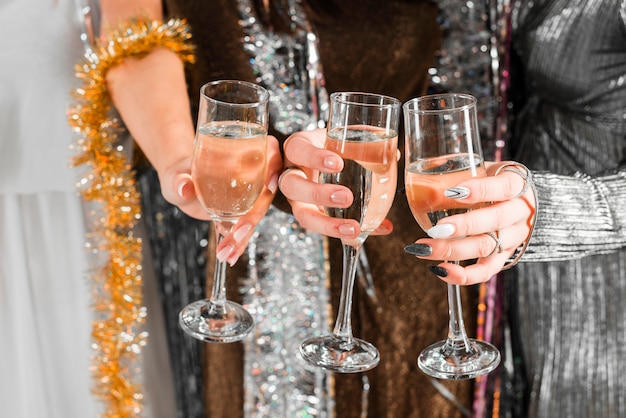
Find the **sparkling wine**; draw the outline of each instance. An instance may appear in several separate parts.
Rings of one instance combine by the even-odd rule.
[[[442,218],[484,206],[484,203],[470,205],[461,200],[456,200],[445,197],[444,191],[467,179],[486,176],[484,164],[478,155],[457,154],[421,160],[412,163],[406,169],[406,193],[408,202],[413,215],[422,229],[427,230],[436,224]]]
[[[266,130],[260,125],[249,123],[220,121],[202,125],[197,131],[192,169],[192,177],[199,200],[206,210],[214,216],[223,219],[232,219],[247,213],[253,205],[263,188],[266,168]]]
[[[349,188],[355,197],[351,206],[347,208],[325,208],[328,215],[334,217],[357,220],[361,228],[361,234],[355,241],[362,243],[372,231],[376,229],[384,219],[389,211],[394,199],[397,181],[397,133],[367,127],[349,129],[339,128],[328,131],[325,148],[339,154],[344,160],[344,168],[339,174],[321,174],[320,183],[340,184]],[[354,244],[354,242],[343,241],[347,244]]]

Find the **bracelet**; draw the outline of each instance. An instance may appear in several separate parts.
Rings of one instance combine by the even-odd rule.
[[[521,198],[526,193],[529,188],[532,192],[535,200],[535,210],[531,218],[530,230],[528,235],[521,245],[517,247],[512,256],[508,259],[506,264],[502,267],[502,271],[507,270],[515,266],[519,261],[528,247],[531,237],[532,237],[537,217],[537,213],[539,209],[539,203],[535,185],[532,179],[532,172],[524,165],[520,163],[506,163],[497,169],[493,176],[499,175],[502,171],[511,171],[523,178],[525,181],[522,191],[515,196],[515,198]]]
[[[79,136],[77,143],[79,154],[73,158],[72,165],[90,164],[91,169],[78,183],[79,192],[85,200],[95,201],[100,205],[101,215],[93,216],[88,229],[91,250],[95,253],[106,252],[106,257],[93,257],[104,261],[104,265],[92,266],[91,280],[94,284],[94,301],[95,319],[92,324],[92,336],[95,353],[92,357],[93,363],[94,394],[103,401],[107,416],[136,416],[142,408],[141,385],[132,381],[136,377],[132,370],[148,335],[141,329],[146,320],[142,287],[142,241],[132,232],[141,215],[140,196],[128,156],[118,141],[124,132],[115,113],[106,84],[106,73],[127,58],[144,56],[157,47],[163,47],[176,52],[184,63],[194,63],[194,48],[188,41],[192,37],[184,20],[172,20],[167,22],[132,20],[130,24],[111,33],[109,41],[86,52],[84,60],[76,66],[77,76],[83,83],[74,93],[75,102],[68,110],[69,124]]]

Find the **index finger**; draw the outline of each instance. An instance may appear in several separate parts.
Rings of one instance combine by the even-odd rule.
[[[467,203],[490,202],[498,202],[512,199],[518,197],[524,197],[530,205],[535,206],[534,199],[528,197],[533,193],[529,193],[532,180],[531,172],[524,166],[518,163],[509,161],[497,163],[487,163],[488,176],[484,177],[469,179],[460,183],[454,187],[447,190],[448,197],[458,199],[462,199]],[[524,170],[518,169],[515,167],[523,167]]]
[[[330,173],[340,172],[343,168],[343,161],[340,156],[333,152],[324,149],[326,131],[322,128],[309,131],[303,131],[293,134],[286,139],[283,145],[285,160],[285,167],[297,166],[305,171],[310,179],[313,171],[320,171]]]

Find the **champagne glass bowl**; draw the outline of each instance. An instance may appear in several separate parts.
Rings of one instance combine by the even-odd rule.
[[[331,106],[325,148],[338,153],[344,160],[344,169],[338,174],[321,174],[319,180],[323,184],[339,184],[349,188],[355,199],[349,208],[326,207],[325,211],[330,216],[359,221],[361,234],[354,240],[342,240],[344,262],[339,310],[332,334],[309,338],[301,344],[300,351],[304,359],[310,363],[336,372],[347,373],[366,371],[376,366],[379,361],[379,353],[375,346],[368,342],[353,336],[351,321],[352,297],[359,253],[363,244],[370,233],[376,229],[385,218],[392,204],[397,184],[397,143],[400,103],[396,98],[366,93],[339,92],[331,94]]]
[[[218,245],[222,238],[231,232],[238,219],[250,210],[263,189],[267,165],[267,138],[269,93],[262,87],[251,83],[234,80],[220,80],[205,84],[201,89],[201,93],[191,172],[193,183],[200,202],[212,219]],[[217,261],[212,289],[210,298],[193,302],[183,308],[179,314],[179,324],[186,333],[198,339],[208,342],[226,343],[241,340],[250,332],[254,325],[253,318],[242,306],[226,299],[226,262]]]
[[[476,110],[476,99],[470,95],[450,93],[446,94],[425,96],[410,100],[403,105],[406,138],[405,145],[405,179],[407,199],[412,212],[420,227],[426,231],[435,225],[440,219],[481,207],[464,204],[462,200],[455,200],[444,197],[444,191],[466,179],[486,176],[478,129]],[[433,377],[445,379],[465,379],[474,378],[492,371],[500,363],[500,354],[497,348],[486,342],[468,338],[464,325],[459,286],[448,284],[449,330],[447,339],[433,344],[423,350],[418,357],[418,366],[425,373]]]

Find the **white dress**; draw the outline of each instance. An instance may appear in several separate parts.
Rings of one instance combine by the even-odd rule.
[[[15,418],[96,418],[103,405],[90,393],[94,382],[90,374],[90,341],[92,310],[90,299],[91,287],[86,274],[88,268],[84,240],[85,229],[81,201],[75,189],[78,172],[68,167],[72,152],[69,147],[75,139],[67,123],[66,114],[71,91],[77,84],[73,68],[83,54],[77,9],[73,0],[0,0],[0,417]],[[166,347],[162,341],[159,305],[151,306],[153,292],[147,287],[146,297],[149,313],[150,340],[142,358],[144,374],[148,375],[145,388],[147,417],[175,417]],[[150,274],[145,279],[149,285]]]

